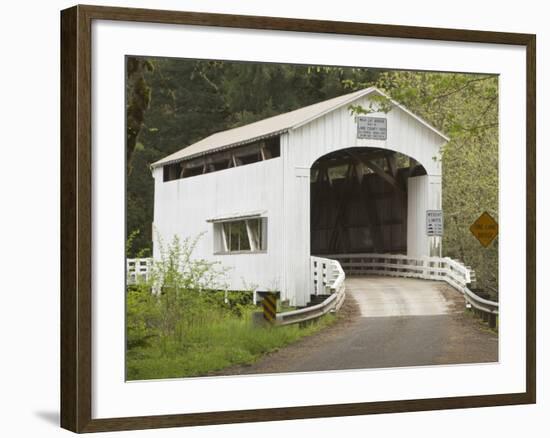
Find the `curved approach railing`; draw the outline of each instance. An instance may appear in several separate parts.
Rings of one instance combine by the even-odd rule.
[[[330,312],[337,312],[342,305],[345,299],[345,274],[339,262],[331,259],[311,256],[311,295],[320,296],[328,296],[321,303],[296,310],[278,313],[276,314],[276,325],[285,325],[303,322],[318,318]]]
[[[277,313],[275,324],[280,325],[285,325],[302,322],[315,319],[327,313],[338,311],[343,303],[345,298],[345,273],[338,261],[319,257],[311,257],[311,295],[320,296],[322,297],[327,296],[321,303],[296,310]],[[135,284],[141,281],[147,281],[150,277],[153,258],[135,258],[133,259],[127,259],[127,285]]]
[[[469,284],[475,281],[475,272],[461,263],[448,257],[443,258],[437,257],[410,257],[405,255],[389,254],[339,254],[326,256],[338,260],[348,275],[366,275],[370,274],[407,277],[444,281],[463,294],[468,304],[479,311],[495,317],[499,312],[499,303],[480,297],[469,289]]]
[[[345,299],[345,271],[350,275],[366,275],[370,274],[416,278],[440,281],[444,281],[463,294],[465,299],[468,304],[487,318],[490,325],[494,326],[499,310],[499,303],[480,297],[469,289],[469,285],[475,281],[475,272],[461,263],[448,257],[410,257],[405,255],[389,254],[339,254],[326,257],[311,256],[311,295],[318,296],[328,296],[322,303],[292,311],[277,313],[276,324],[281,325],[303,322],[317,318],[329,312],[335,312],[339,310]],[[150,257],[140,259],[127,259],[127,284],[134,284],[138,281],[148,279],[152,262]]]

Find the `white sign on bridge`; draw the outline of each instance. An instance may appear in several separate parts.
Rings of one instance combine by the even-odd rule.
[[[358,116],[357,119],[357,138],[361,139],[382,140],[387,140],[387,118],[378,117]]]
[[[442,210],[426,210],[426,228],[428,236],[443,236],[443,214]]]

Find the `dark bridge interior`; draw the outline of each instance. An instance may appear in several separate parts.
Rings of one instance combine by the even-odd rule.
[[[425,169],[413,159],[401,154],[384,149],[368,148],[348,148],[325,155],[316,161],[311,169],[311,253],[315,255],[368,252],[379,253],[407,253],[407,183],[410,176],[426,175]]]

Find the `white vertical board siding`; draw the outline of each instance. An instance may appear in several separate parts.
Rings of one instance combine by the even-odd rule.
[[[435,210],[442,210],[442,177],[439,175],[429,175],[428,182],[429,180],[428,197],[428,209]],[[430,245],[429,256],[440,256],[443,254],[442,249],[442,237],[436,236],[430,237]],[[443,231],[445,233],[445,227]]]
[[[407,255],[413,257],[418,257],[424,255],[429,255],[430,244],[426,231],[426,211],[428,207],[429,178],[426,174],[422,176],[412,177],[408,179],[408,206],[407,229]]]
[[[442,238],[433,236],[431,237],[427,236],[426,223],[426,210],[441,210],[441,176],[436,176],[424,175],[422,176],[412,177],[408,179],[408,206],[407,229],[407,255],[416,257],[421,256],[439,256],[439,252]]]
[[[309,179],[305,175],[317,159],[331,152],[352,147],[373,147],[396,151],[413,158],[423,165],[429,176],[441,178],[440,147],[446,142],[430,129],[396,106],[387,113],[372,113],[371,116],[387,118],[387,141],[357,139],[357,126],[354,116],[346,105],[290,131],[281,142],[281,152],[283,159],[285,185],[284,192],[284,248],[283,252],[284,280],[284,289],[283,296],[295,305],[305,305],[309,300],[310,214],[310,188]],[[413,188],[412,201],[409,205],[408,244],[409,250],[422,255],[430,255],[430,244],[422,226],[426,209],[440,207],[440,186],[432,195],[427,175],[417,190]],[[368,108],[371,102],[367,96],[353,102]]]
[[[387,118],[387,141],[358,139],[356,121],[346,105],[293,128],[281,135],[281,157],[244,166],[164,183],[162,168],[155,169],[155,202],[154,222],[156,230],[164,241],[170,241],[175,234],[183,238],[205,233],[196,249],[195,256],[221,262],[224,266],[232,268],[229,278],[230,289],[241,289],[246,285],[255,285],[258,290],[280,290],[282,300],[288,300],[291,305],[304,306],[310,301],[311,288],[310,279],[310,169],[316,160],[331,152],[352,147],[371,147],[392,150],[413,158],[425,168],[428,176],[410,178],[408,217],[408,253],[416,255],[430,255],[435,249],[425,234],[425,210],[441,208],[441,166],[439,158],[440,148],[446,140],[397,106],[387,113],[373,113],[369,115]],[[213,224],[206,222],[211,218],[244,214],[263,210],[268,219],[267,253],[214,255]],[[352,103],[369,107],[370,101],[367,95]],[[154,248],[154,256],[159,257],[158,243]]]
[[[311,289],[310,280],[310,177],[310,171],[309,167],[294,166],[293,154],[290,150],[293,146],[292,135],[286,134],[281,137],[281,154],[283,158],[284,174],[284,190],[283,227],[284,233],[283,254],[284,278],[281,293],[281,299],[289,301],[292,306],[305,306],[310,300]]]
[[[370,147],[386,149],[398,152],[413,158],[423,165],[429,175],[441,175],[441,164],[439,159],[440,147],[446,142],[443,138],[398,107],[394,107],[387,113],[372,113],[368,116],[387,118],[387,140],[369,140],[357,138],[357,126],[354,115],[350,113],[349,106],[344,106],[292,130],[292,145],[289,149],[293,153],[296,160],[295,165],[311,167],[316,160],[322,156],[340,149],[355,147]],[[361,105],[365,108],[369,108],[371,101],[365,96],[353,102],[354,105]]]
[[[241,290],[251,285],[260,290],[279,290],[281,286],[282,261],[282,200],[283,182],[281,157],[210,173],[167,182],[163,182],[162,167],[154,170],[155,184],[154,229],[167,246],[176,234],[180,239],[193,238],[204,232],[193,254],[194,257],[220,262],[223,266],[230,269],[228,274],[229,288],[233,290]],[[213,225],[206,220],[218,217],[234,216],[261,211],[267,219],[267,252],[215,255]],[[160,257],[159,244],[155,235],[154,258]]]

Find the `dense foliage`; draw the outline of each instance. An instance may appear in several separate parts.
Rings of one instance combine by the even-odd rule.
[[[477,287],[494,297],[498,292],[498,236],[488,248],[483,248],[471,233],[468,227],[486,210],[498,223],[498,77],[489,75],[455,74],[404,72],[386,72],[381,75],[378,81],[379,86],[387,90],[393,98],[402,103],[449,136],[451,140],[442,151],[443,179],[443,205],[445,225],[443,248],[445,255],[461,260],[475,269],[478,281]]]
[[[498,241],[493,242],[488,249],[482,248],[469,231],[469,226],[483,211],[487,211],[498,221],[498,77],[483,75],[396,71],[381,71],[359,68],[321,67],[172,59],[147,59],[135,81],[139,85],[128,89],[128,102],[145,102],[140,96],[132,97],[133,89],[150,99],[138,132],[135,148],[128,154],[127,235],[139,229],[129,249],[131,256],[152,246],[151,225],[153,214],[153,184],[149,167],[151,163],[215,132],[248,123],[375,84],[453,139],[442,152],[444,174],[443,185],[443,205],[445,216],[444,254],[460,259],[476,269],[479,285],[487,290],[498,288]]]
[[[253,324],[252,315],[258,309],[253,305],[252,290],[227,292],[223,290],[226,272],[217,264],[191,257],[198,238],[181,242],[176,238],[162,250],[162,257],[154,262],[151,279],[128,287],[126,305],[126,329],[127,351],[126,362],[127,380],[199,376],[236,364],[251,363],[262,355],[321,329],[334,320],[332,315],[304,327],[294,326],[275,328],[265,325]]]

